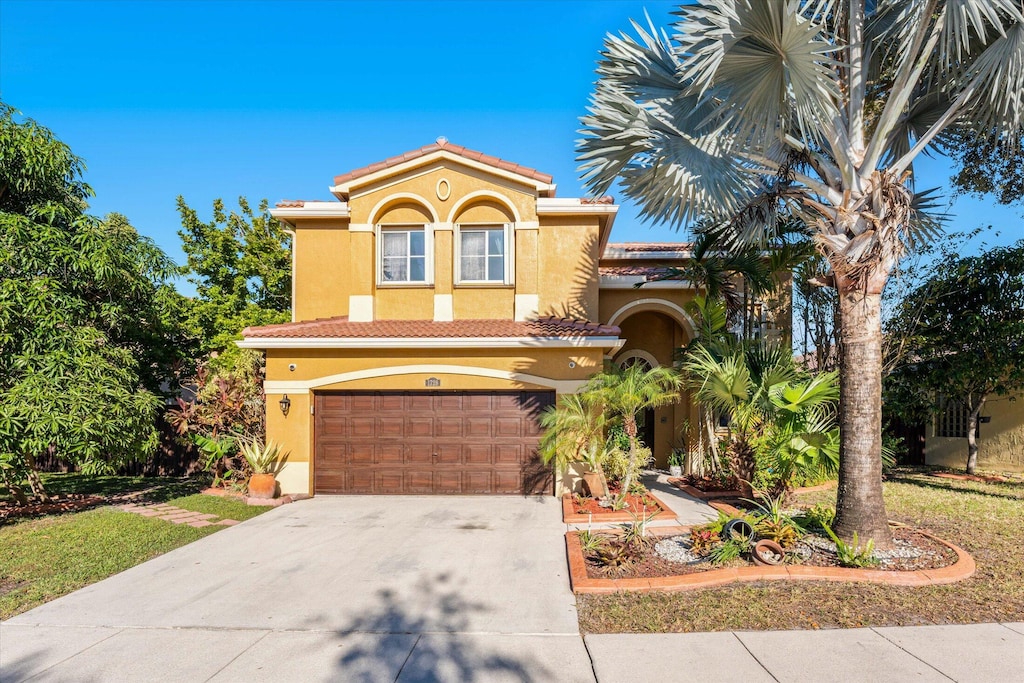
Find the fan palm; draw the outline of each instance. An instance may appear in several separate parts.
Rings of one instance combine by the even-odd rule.
[[[881,292],[900,258],[922,241],[933,239],[940,227],[932,194],[913,187],[913,162],[925,151],[942,152],[944,137],[965,130],[1013,148],[1024,130],[1024,24],[1020,0],[701,0],[679,7],[673,35],[634,25],[637,34],[608,37],[578,151],[585,182],[594,193],[605,193],[618,181],[627,196],[637,201],[644,217],[685,225],[699,218],[728,225],[728,236],[735,245],[758,244],[782,216],[798,215],[813,231],[816,244],[830,264],[830,283],[839,290],[842,350],[840,423],[842,430],[836,530],[844,539],[858,533],[882,546],[891,543],[881,489]]]
[[[583,391],[578,393],[561,395],[556,405],[550,407],[541,415],[540,424],[544,431],[539,448],[539,453],[546,464],[554,463],[556,471],[564,474],[571,463],[584,462],[599,475],[602,486],[606,488],[602,464],[606,447],[605,432],[608,425],[608,418],[597,403],[597,396],[591,392]]]
[[[838,397],[836,373],[824,373],[809,378],[798,373],[788,349],[761,344],[731,350],[721,357],[702,344],[696,344],[687,351],[682,367],[699,402],[711,410],[729,417],[730,440],[727,455],[732,469],[749,497],[756,469],[755,440],[763,443],[779,489],[774,494],[785,493],[795,471],[833,471],[838,435],[832,407]]]

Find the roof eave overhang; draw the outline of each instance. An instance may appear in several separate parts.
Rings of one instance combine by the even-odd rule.
[[[451,161],[485,173],[505,178],[534,188],[539,197],[553,197],[556,190],[556,184],[542,181],[530,176],[517,173],[488,164],[482,163],[461,155],[442,149],[423,156],[358,177],[329,187],[329,191],[341,200],[346,201],[354,190],[407,172],[415,168],[442,160]]]
[[[350,209],[347,203],[329,202],[319,202],[315,205],[308,205],[301,207],[282,207],[270,209],[271,216],[281,222],[294,225],[296,220],[307,219],[346,219],[350,217]]]
[[[536,209],[538,216],[571,216],[594,215],[601,217],[600,241],[598,254],[603,254],[608,243],[619,207],[615,204],[582,204],[579,198],[546,198],[542,197],[537,200]]]
[[[616,336],[575,336],[571,337],[465,337],[443,338],[404,338],[400,337],[378,338],[336,337],[248,337],[235,343],[241,348],[266,349],[287,348],[291,349],[308,348],[352,349],[380,348],[384,349],[399,348],[597,348],[618,348],[626,341]]]

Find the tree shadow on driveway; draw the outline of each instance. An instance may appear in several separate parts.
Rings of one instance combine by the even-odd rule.
[[[552,668],[529,652],[510,653],[509,635],[468,633],[470,615],[491,610],[484,605],[466,600],[446,573],[431,578],[423,577],[415,587],[411,597],[403,598],[388,589],[378,591],[376,607],[356,617],[335,632],[339,639],[353,641],[338,657],[337,666],[340,679],[355,681],[391,680],[405,683],[435,681],[512,681],[559,680]],[[376,638],[351,638],[356,634],[373,634]],[[526,636],[531,638],[544,640],[543,636]]]

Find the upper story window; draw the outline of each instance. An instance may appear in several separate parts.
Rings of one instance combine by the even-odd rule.
[[[427,254],[427,235],[424,226],[380,226],[380,244],[379,279],[381,284],[427,284],[429,272]]]
[[[479,283],[512,284],[511,248],[511,231],[509,225],[475,225],[463,224],[458,226],[457,246],[458,283]]]

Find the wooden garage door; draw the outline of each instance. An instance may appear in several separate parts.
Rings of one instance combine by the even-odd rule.
[[[538,460],[537,449],[540,437],[539,416],[543,410],[554,402],[554,392],[491,391],[487,392],[355,392],[318,394],[315,403],[315,443],[314,486],[316,493],[403,494],[431,494],[552,493],[551,471]]]

